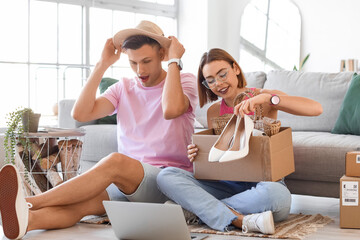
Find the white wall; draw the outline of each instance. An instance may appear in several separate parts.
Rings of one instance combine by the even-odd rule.
[[[299,7],[302,18],[302,30],[301,59],[309,53],[312,54],[304,67],[304,71],[323,72],[338,72],[340,67],[340,60],[343,59],[353,58],[360,59],[360,38],[358,10],[360,7],[360,0],[291,0]],[[184,64],[197,65],[200,59],[201,53],[211,48],[218,47],[222,48],[228,51],[235,59],[239,60],[239,37],[241,20],[241,16],[245,7],[251,0],[180,0],[179,25],[179,34],[187,51],[187,55],[184,59]],[[197,66],[190,66],[195,69]]]
[[[182,58],[184,72],[190,72],[197,75],[197,71],[201,56],[207,49],[207,34],[208,30],[206,20],[207,22],[207,0],[179,0],[179,16],[178,21],[179,41],[183,44],[185,48],[185,52]]]
[[[304,68],[305,71],[327,72],[338,72],[340,67],[340,60],[343,59],[353,58],[360,59],[360,33],[359,29],[360,19],[359,15],[360,1],[356,0],[293,0],[299,8],[302,15],[302,44],[301,59],[308,53],[312,54],[309,59]]]
[[[241,17],[244,9],[250,0],[208,0],[208,31],[208,48],[221,48],[225,50],[231,54],[235,59],[239,60],[240,35]]]
[[[186,52],[183,57],[184,70],[192,73],[197,74],[197,70],[200,59],[203,53],[212,48],[222,48],[229,52],[237,60],[239,56],[240,28],[241,15],[245,5],[251,0],[179,0],[179,20],[178,24],[179,34],[179,39],[184,46],[185,46]]]

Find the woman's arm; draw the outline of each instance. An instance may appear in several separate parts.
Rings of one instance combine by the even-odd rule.
[[[270,90],[262,89],[260,94],[252,98],[246,100],[236,105],[233,113],[243,115],[254,111],[256,106],[263,103],[263,106],[269,106],[267,113],[264,113],[265,116],[276,118],[277,112],[279,110],[295,115],[306,116],[317,116],[321,114],[323,110],[321,104],[316,101],[312,100],[308,98],[296,96],[290,96],[280,91],[276,90]],[[270,99],[274,95],[279,95],[280,101],[278,105],[271,105]]]

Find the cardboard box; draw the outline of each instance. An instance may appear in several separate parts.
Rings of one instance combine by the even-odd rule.
[[[354,177],[343,176],[340,180],[340,228],[360,228],[360,215],[359,196],[359,192],[360,178]]]
[[[244,158],[238,160],[227,162],[208,162],[208,155],[211,148],[219,136],[220,135],[214,135],[213,129],[209,129],[195,134],[193,136],[193,143],[196,144],[199,150],[194,163],[194,168],[195,178],[199,179],[218,180],[243,181],[253,182],[266,181],[277,181],[289,174],[295,171],[293,150],[291,128],[281,128],[279,133],[270,137],[266,136],[251,136],[249,143],[249,154]]]
[[[345,175],[348,176],[356,177],[360,177],[360,152],[358,151],[354,151],[352,152],[348,152],[346,155],[346,162],[345,167],[346,165]]]

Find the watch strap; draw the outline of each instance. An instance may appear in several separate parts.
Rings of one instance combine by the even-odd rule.
[[[171,58],[173,59],[168,60],[168,66],[172,63],[176,63],[179,69],[182,70],[182,64],[181,59],[175,58]]]

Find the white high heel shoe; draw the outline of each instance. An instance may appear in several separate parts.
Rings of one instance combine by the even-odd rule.
[[[219,162],[224,162],[231,161],[243,158],[248,155],[249,149],[249,142],[254,126],[254,124],[252,120],[249,116],[245,115],[242,118],[238,117],[238,123],[235,130],[233,143],[231,147],[225,152],[219,160]]]
[[[208,160],[210,162],[218,162],[219,160],[222,156],[230,147],[231,143],[232,143],[235,130],[236,127],[237,117],[236,115],[233,115],[223,130],[221,134],[210,150]]]

